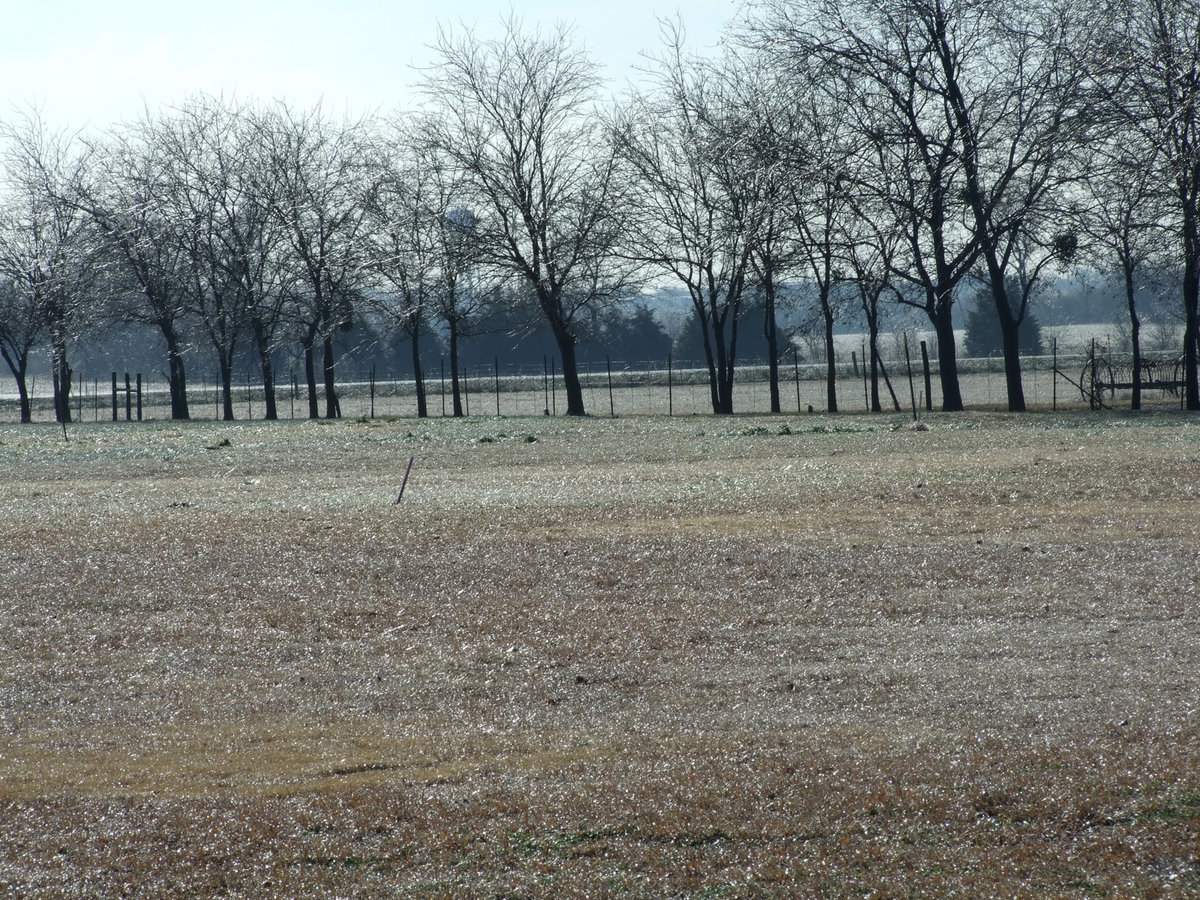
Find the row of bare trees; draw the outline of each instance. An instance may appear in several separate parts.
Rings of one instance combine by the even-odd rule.
[[[684,288],[702,334],[714,412],[732,413],[741,316],[751,302],[764,304],[769,357],[783,356],[777,309],[803,299],[818,318],[826,345],[828,409],[837,411],[833,329],[850,309],[868,325],[874,407],[879,408],[877,335],[889,306],[921,311],[936,334],[943,408],[961,410],[952,308],[968,289],[989,296],[1002,332],[1009,408],[1025,409],[1017,334],[1049,272],[1078,265],[1121,274],[1138,367],[1138,290],[1152,279],[1181,285],[1187,406],[1200,410],[1197,358],[1200,281],[1200,19],[1188,0],[758,0],[715,55],[689,54],[680,29],[665,24],[661,48],[626,99],[604,102],[597,67],[565,31],[530,32],[512,20],[501,37],[485,41],[469,31],[440,32],[422,110],[386,121],[333,121],[320,112],[199,97],[93,140],[51,131],[34,115],[4,124],[6,190],[0,228],[0,348],[21,392],[23,420],[30,415],[24,380],[32,350],[50,348],[59,417],[70,417],[71,343],[100,315],[156,327],[167,350],[173,417],[187,418],[186,349],[201,334],[219,360],[227,419],[234,354],[250,346],[260,367],[268,417],[275,417],[273,355],[287,343],[303,348],[311,416],[318,416],[318,352],[328,417],[338,415],[333,338],[355,320],[405,334],[411,341],[420,415],[426,414],[418,342],[432,324],[447,341],[455,376],[459,341],[498,296],[537,311],[557,341],[570,415],[585,413],[575,354],[585,322],[655,282]],[[778,370],[772,366],[772,409],[779,410]]]
[[[22,421],[31,417],[25,376],[31,351],[48,342],[51,349],[57,415],[69,420],[72,378],[66,355],[72,340],[104,320],[149,325],[159,332],[166,351],[173,418],[189,418],[184,350],[189,343],[206,343],[218,362],[224,418],[233,418],[231,386],[235,359],[244,346],[260,367],[266,418],[276,418],[274,355],[285,344],[298,344],[303,353],[311,416],[318,417],[317,369],[320,354],[327,417],[340,415],[335,379],[334,336],[356,319],[374,320],[384,329],[411,329],[414,336],[437,315],[459,331],[483,291],[466,280],[477,258],[470,215],[453,207],[456,190],[447,167],[428,164],[428,138],[400,125],[386,132],[365,121],[332,121],[318,109],[299,113],[280,103],[264,107],[198,96],[181,106],[94,139],[48,130],[36,114],[5,124],[7,189],[0,235],[0,347],[19,388]]]
[[[1182,286],[1187,406],[1200,410],[1197,382],[1197,214],[1200,197],[1200,17],[1189,0],[982,0],[820,0],[810,3],[764,0],[746,30],[750,42],[796,79],[807,101],[826,106],[799,145],[824,174],[828,220],[852,221],[872,258],[866,270],[877,272],[900,303],[922,308],[937,335],[944,407],[961,409],[951,308],[965,285],[982,284],[1002,329],[1009,409],[1025,409],[1017,334],[1047,269],[1079,264],[1124,272],[1137,368],[1137,279],[1168,270]],[[854,235],[841,235],[835,254],[844,266],[859,250]],[[804,238],[806,256],[821,246],[820,233]],[[821,174],[811,180],[821,209]]]

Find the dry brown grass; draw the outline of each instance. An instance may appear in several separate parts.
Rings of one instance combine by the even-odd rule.
[[[1040,414],[933,416],[926,431],[883,417],[596,419],[77,427],[66,444],[52,425],[0,430],[0,897],[769,897],[816,896],[1179,897],[1200,895],[1200,431],[1193,416]],[[403,504],[393,503],[409,454],[418,460]]]

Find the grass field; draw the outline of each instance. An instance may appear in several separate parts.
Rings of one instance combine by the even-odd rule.
[[[78,425],[0,425],[0,897],[418,897],[1200,897],[1200,420],[1181,412],[929,415],[919,429],[900,416],[709,417]],[[395,502],[409,457],[417,459],[402,502]]]

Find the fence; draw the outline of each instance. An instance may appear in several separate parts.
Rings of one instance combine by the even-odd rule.
[[[580,372],[586,411],[592,415],[704,415],[712,412],[707,369],[694,363],[676,364],[665,360],[583,365]],[[466,367],[460,374],[464,413],[469,416],[552,416],[565,414],[566,402],[562,374],[549,360],[542,370],[502,369],[499,364]],[[137,387],[119,384],[114,373],[109,380],[79,378],[73,387],[72,409],[76,422],[118,419],[118,395],[124,394],[126,420],[131,419],[130,404],[137,400],[137,419],[168,419],[171,413],[167,382],[139,378]],[[1091,362],[1087,353],[1022,357],[1023,383],[1027,405],[1033,408],[1088,406],[1088,394],[1081,390]],[[415,382],[402,376],[341,382],[336,386],[343,418],[415,417],[417,413]],[[926,369],[919,350],[912,354],[911,367],[903,357],[887,361],[891,390],[881,380],[880,399],[884,410],[911,412],[915,401],[918,411],[939,408],[942,400],[936,359]],[[781,412],[794,414],[826,411],[825,365],[799,362],[794,358],[779,365]],[[996,357],[959,360],[960,387],[966,407],[1002,409],[1008,404],[1002,360]],[[770,412],[769,368],[759,361],[738,366],[733,409],[741,415]],[[839,412],[870,411],[868,375],[856,352],[848,362],[837,366],[837,395]],[[221,394],[213,379],[193,374],[188,389],[189,415],[194,419],[221,419]],[[263,391],[252,373],[244,373],[232,390],[236,419],[258,419],[264,415]],[[293,378],[276,386],[277,415],[283,420],[308,417],[308,391]],[[453,415],[451,379],[442,369],[425,378],[428,414],[433,417]],[[52,394],[46,378],[30,383],[34,421],[54,421]],[[16,421],[20,415],[12,384],[0,389],[0,421]],[[1158,391],[1142,396],[1146,405],[1179,404],[1178,392]],[[1106,397],[1107,406],[1128,403],[1128,392],[1116,391]],[[324,415],[323,389],[318,385],[318,407]]]

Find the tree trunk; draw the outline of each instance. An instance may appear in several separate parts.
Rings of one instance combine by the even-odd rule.
[[[991,289],[1001,330],[1002,346],[1004,359],[1008,408],[1010,412],[1026,412],[1026,404],[1023,391],[1020,356],[1019,329],[1022,318],[1013,314],[1003,274],[997,266],[989,260]]]
[[[335,350],[333,336],[329,334],[325,334],[323,342],[323,370],[326,408],[325,419],[337,419],[341,417],[340,400],[336,389],[335,376]]]
[[[882,412],[879,390],[879,372],[880,362],[878,352],[878,318],[877,314],[868,313],[868,349],[870,360],[870,393],[871,411],[877,413]]]
[[[833,311],[826,299],[822,301],[824,324],[824,339],[826,355],[826,372],[827,410],[831,413],[838,413],[836,386],[836,353],[834,339],[834,318]]]
[[[949,302],[939,303],[931,317],[938,345],[939,369],[939,378],[942,391],[942,410],[948,412],[958,412],[964,409],[960,386],[958,380],[956,346],[952,317],[952,307]]]
[[[710,326],[708,317],[703,311],[701,305],[697,303],[697,324],[701,331],[709,382],[711,407],[714,413],[720,413],[719,377],[717,368],[716,355],[713,348],[715,332],[717,344],[723,342],[723,335],[716,332],[716,326]]]
[[[567,404],[566,415],[571,416],[586,416],[582,387],[578,372],[575,337],[560,320],[552,320],[551,326],[559,350]]]
[[[315,333],[310,333],[303,344],[304,356],[304,368],[307,393],[308,419],[314,420],[319,418],[319,407],[316,384],[315,371]]]
[[[896,412],[900,412],[902,408],[881,356],[878,355],[878,351],[875,351],[880,373],[892,401],[893,407]]]
[[[25,373],[23,371],[16,379],[19,397],[20,421],[23,425],[32,423],[31,405]]]
[[[1141,385],[1142,357],[1140,343],[1140,319],[1137,309],[1133,268],[1127,260],[1123,266],[1124,280],[1127,304],[1130,320],[1130,332],[1132,355],[1132,384],[1131,409],[1140,410],[1142,406]]]
[[[227,352],[223,350],[219,354],[219,362],[222,402],[222,421],[233,421],[235,417],[232,396],[232,351]]]
[[[187,397],[186,376],[179,336],[172,323],[163,322],[160,326],[167,348],[171,419],[176,420],[190,420],[190,414]]]
[[[586,415],[582,386],[579,378],[575,335],[571,329],[569,321],[563,316],[561,297],[554,294],[552,290],[537,286],[540,306],[550,326],[559,351],[567,404],[566,415],[571,416],[582,416]]]
[[[72,418],[70,406],[70,395],[73,377],[73,373],[68,363],[65,339],[60,335],[54,335],[52,346],[52,369],[54,404],[57,421],[65,424],[72,422]]]
[[[715,389],[715,398],[714,413],[721,415],[731,415],[733,411],[733,370],[731,354],[725,343],[725,325],[729,320],[732,329],[735,318],[730,317],[728,310],[723,316],[711,318],[713,334],[716,365],[717,383]]]
[[[704,349],[704,363],[708,368],[708,401],[714,413],[719,413],[721,408],[721,396],[717,386],[720,380],[716,374],[716,355],[713,349],[713,329],[709,327],[707,315],[697,311],[696,316],[696,324],[700,329],[701,345]],[[721,335],[717,335],[716,340],[724,340]]]
[[[419,324],[410,331],[415,391],[417,403],[417,416],[422,419],[428,417],[427,399],[422,366],[420,357],[419,336]]]
[[[1198,361],[1197,342],[1199,331],[1197,319],[1197,311],[1193,299],[1186,315],[1184,339],[1185,400],[1187,409],[1191,411],[1200,410],[1200,379],[1198,379]]]
[[[731,315],[730,330],[730,338],[727,350],[724,356],[721,389],[721,414],[732,415],[734,411],[734,392],[736,372],[737,317],[736,312]]]
[[[1183,302],[1185,313],[1184,349],[1186,404],[1187,410],[1200,410],[1200,374],[1198,370],[1198,353],[1197,342],[1200,337],[1200,215],[1185,203],[1184,228],[1184,251]]]
[[[764,274],[764,303],[765,335],[767,346],[769,373],[770,411],[775,414],[781,413],[779,369],[778,328],[776,313],[776,297],[772,271],[768,264]]]
[[[567,401],[567,416],[582,416],[586,415],[581,381],[579,377],[576,350],[576,345],[573,338],[559,343],[564,385]]]
[[[259,359],[261,376],[264,394],[264,420],[273,421],[278,419],[276,402],[273,364],[270,347],[265,326],[260,318],[255,317],[252,322],[252,328]]]
[[[448,325],[452,392],[452,417],[460,418],[464,416],[459,375],[459,321],[457,316],[448,316],[446,320]]]
[[[19,400],[20,424],[27,424],[32,423],[31,406],[27,383],[28,349],[23,352],[18,350],[11,355],[6,347],[0,344],[0,356],[2,356],[9,368],[17,387]]]

